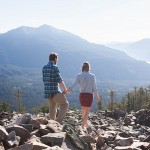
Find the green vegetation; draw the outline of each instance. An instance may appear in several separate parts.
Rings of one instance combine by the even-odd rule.
[[[128,112],[133,111],[131,110],[136,111],[142,109],[150,109],[150,85],[146,88],[141,87],[139,88],[135,87],[134,90],[135,91],[128,92],[123,98],[120,102],[119,104],[122,108],[123,105],[125,107],[122,109],[124,109]]]
[[[0,112],[8,112],[9,110],[9,104],[4,102],[0,104]]]
[[[34,107],[43,105],[44,104],[46,100],[44,99],[43,92],[43,88],[42,79],[38,76],[32,76],[30,77],[22,77],[4,78],[0,78],[0,104],[4,102],[9,104],[10,111],[19,111],[19,112],[23,111],[27,110],[26,111],[30,112]]]
[[[115,92],[111,90],[110,95],[110,100],[107,106],[108,111],[109,110],[112,110],[116,108],[119,108],[120,109],[128,112],[133,111],[137,111],[141,109],[150,109],[150,84],[149,86],[145,88],[141,87],[139,88],[135,87],[134,90],[129,92],[123,96],[123,98],[118,102],[114,102],[114,97],[116,93]]]
[[[31,75],[29,76],[8,78],[0,77],[0,111],[5,111],[5,110],[9,111],[26,112],[24,111],[31,112],[48,112],[48,106],[47,101],[44,97],[44,89],[41,75]],[[97,84],[99,92],[101,96],[101,102],[97,103],[95,99],[94,99],[91,111],[106,109],[110,110],[116,108],[120,108],[120,109],[128,111],[135,110],[135,111],[141,108],[150,108],[150,88],[148,87],[145,88],[144,85],[147,85],[147,82],[143,83],[137,82],[120,82],[122,81],[116,82],[111,81],[107,82],[101,81],[100,83],[98,80]],[[78,88],[66,96],[69,102],[69,107],[72,108],[76,108],[79,110],[81,109],[79,99],[79,88]],[[71,85],[73,80],[66,79],[65,82],[67,86],[67,87]],[[131,90],[132,87],[135,87],[135,85],[143,88],[135,88],[132,92]],[[117,91],[115,90],[109,90],[108,92],[108,89],[117,89]],[[114,92],[116,92],[112,94],[110,91]]]
[[[49,108],[48,103],[43,104],[42,106],[38,106],[34,108],[33,107],[33,111],[32,109],[33,113],[37,114],[37,113],[41,112],[44,113],[48,113],[49,112]]]
[[[104,97],[100,96],[100,100],[101,101],[97,102],[97,110],[103,110],[103,98]]]
[[[25,107],[23,103],[23,94],[21,90],[21,89],[18,88],[14,90],[14,96],[13,94],[14,98],[14,107],[16,107],[17,112],[22,113],[26,112],[25,111]]]
[[[106,109],[111,110],[118,108],[120,109],[128,112],[133,111],[137,111],[144,108],[146,109],[150,109],[150,85],[146,88],[141,87],[139,88],[135,87],[133,91],[131,91],[124,95],[124,96],[120,101],[116,102],[115,99],[117,92],[112,90],[111,89],[108,93],[109,99],[108,105],[107,103]],[[24,112],[25,110],[24,106],[22,102],[23,95],[22,93],[18,88],[15,92],[14,96],[17,101],[15,101],[11,104],[15,106],[17,111],[20,112]],[[49,111],[48,103],[46,102],[42,104],[31,109],[31,112],[37,113],[41,112],[45,113],[48,113]],[[0,112],[5,111],[11,111],[10,106],[13,107],[7,102],[2,102],[1,100],[0,107]],[[103,98],[101,95],[101,101],[97,103],[96,104],[96,110],[103,110],[104,108],[103,102]],[[69,107],[71,108],[69,109],[76,110],[79,108],[75,106],[77,105],[73,105]],[[76,94],[79,92],[75,92]]]

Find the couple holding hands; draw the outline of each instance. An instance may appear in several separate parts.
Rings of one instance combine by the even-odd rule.
[[[67,109],[69,105],[65,95],[69,93],[78,85],[80,86],[80,93],[79,97],[80,103],[82,110],[82,129],[85,130],[88,126],[88,118],[89,114],[92,104],[93,100],[93,96],[95,96],[98,103],[100,101],[100,97],[97,90],[96,83],[95,75],[91,73],[90,72],[90,65],[88,62],[84,62],[82,66],[82,72],[77,75],[75,80],[71,86],[67,89],[65,84],[61,77],[59,69],[57,65],[58,59],[58,54],[56,53],[51,53],[49,56],[49,60],[48,64],[44,66],[42,70],[44,87],[44,96],[47,100],[48,98],[49,105],[49,109],[50,119],[58,121],[60,123],[61,123],[67,111]],[[56,119],[57,109],[57,104],[60,105],[60,110],[57,117]],[[59,87],[61,87],[62,90],[63,88],[63,92],[62,93]]]

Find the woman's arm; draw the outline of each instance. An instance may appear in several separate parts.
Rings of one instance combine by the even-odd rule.
[[[78,85],[79,81],[79,76],[77,76],[75,80],[71,86],[69,87],[68,92],[70,92]]]
[[[101,101],[100,100],[100,97],[98,92],[96,84],[96,79],[94,75],[93,86],[93,92],[96,97],[97,102]]]

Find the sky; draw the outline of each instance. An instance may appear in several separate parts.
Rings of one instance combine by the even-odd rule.
[[[116,42],[122,42],[135,41],[140,40],[144,38],[150,38],[150,0],[0,0],[0,33],[4,33],[15,28],[22,26],[38,27],[44,24],[46,24],[54,27],[60,29],[70,32],[83,38],[90,42],[100,44],[105,43]]]

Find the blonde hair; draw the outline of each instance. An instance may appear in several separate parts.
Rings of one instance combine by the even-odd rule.
[[[90,71],[90,64],[88,62],[84,62],[82,66],[82,72],[86,71],[86,72]]]

